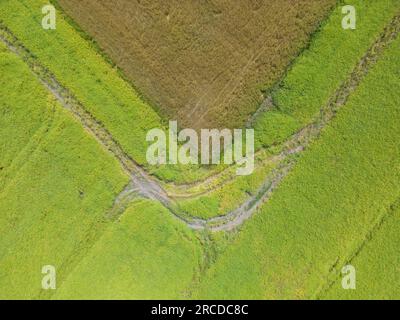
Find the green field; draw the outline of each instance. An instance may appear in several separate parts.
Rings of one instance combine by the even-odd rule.
[[[373,229],[370,235],[371,240],[362,244],[360,252],[357,250],[349,262],[357,269],[357,285],[356,290],[343,290],[339,279],[328,284],[325,291],[321,294],[321,298],[326,299],[399,299],[400,264],[400,260],[398,255],[400,222],[400,213],[397,202],[388,212],[379,228]]]
[[[339,113],[337,118],[323,133],[319,141],[306,151],[293,171],[266,206],[244,226],[237,238],[211,268],[203,280],[198,296],[202,298],[234,298],[242,299],[247,297],[268,299],[285,298],[319,298],[320,291],[332,277],[336,278],[341,267],[347,263],[352,254],[365,240],[371,228],[391,211],[390,207],[398,200],[400,193],[400,176],[398,170],[400,163],[400,149],[396,138],[400,132],[398,121],[400,114],[400,84],[398,80],[400,63],[400,38],[398,38],[373,69],[347,104]],[[372,286],[379,286],[372,272],[364,271],[364,282]],[[390,283],[391,288],[385,291],[393,297],[399,297],[398,283]],[[390,257],[390,246],[382,256],[395,266],[398,256]],[[368,288],[365,293],[357,291],[358,297],[369,297]],[[374,264],[363,265],[364,269],[374,268]],[[386,241],[398,241],[390,238]]]
[[[0,98],[1,126],[1,146],[0,163],[1,169],[0,214],[0,278],[0,298],[35,298],[41,293],[41,266],[51,264],[65,271],[70,270],[75,262],[93,243],[104,228],[105,220],[105,212],[111,208],[115,197],[128,181],[116,161],[102,150],[95,140],[86,134],[80,126],[72,120],[71,116],[58,105],[53,98],[34,77],[26,65],[13,54],[6,51],[1,43],[1,58],[0,62],[1,76]],[[12,93],[18,87],[18,94]],[[61,272],[60,281],[64,278]]]
[[[341,1],[312,37],[308,46],[287,68],[285,76],[270,92],[272,104],[268,111],[260,112],[254,121],[256,144],[256,169],[251,176],[235,176],[235,166],[187,166],[183,165],[149,166],[146,161],[146,135],[149,129],[168,125],[136,91],[120,70],[74,22],[58,10],[56,30],[43,30],[41,26],[41,9],[47,0],[2,0],[0,4],[0,299],[375,299],[400,299],[400,256],[398,252],[400,224],[400,147],[398,141],[400,133],[400,4],[398,0]],[[119,200],[130,179],[115,152],[110,152],[100,140],[103,134],[111,137],[124,153],[165,190],[173,205],[167,205],[136,191],[124,202]],[[64,105],[56,89],[47,87],[53,77],[90,116],[102,130],[97,132]],[[268,193],[266,187],[275,179],[278,168],[287,168],[285,174],[265,199],[248,218],[236,223],[228,214],[253,198],[255,203]],[[341,30],[341,8],[345,3],[357,7],[357,30]],[[341,284],[341,268],[349,263],[357,269],[357,290],[343,290]],[[57,272],[57,290],[41,290],[42,265],[55,265]],[[215,233],[211,227],[195,229],[190,224],[192,218],[209,219],[221,216],[227,228]],[[283,152],[300,145],[302,150],[288,155]],[[118,215],[107,215],[119,207]],[[26,50],[13,52],[13,46]]]
[[[90,299],[174,299],[191,296],[190,286],[202,262],[200,243],[195,234],[185,228],[183,224],[176,222],[164,208],[157,204],[146,201],[139,201],[132,204],[126,211],[120,221],[109,228],[86,256],[69,276],[54,298],[59,299],[79,298]]]
[[[77,297],[90,294],[97,298],[106,293],[103,286],[115,285],[113,297],[148,298],[154,297],[165,298],[182,294],[201,262],[200,245],[194,233],[186,230],[159,205],[146,202],[135,203],[125,213],[122,220],[115,223],[106,218],[106,213],[112,206],[113,201],[128,180],[112,157],[101,149],[95,140],[88,135],[52,97],[33,76],[24,63],[0,44],[1,62],[0,66],[2,74],[0,97],[2,137],[7,134],[8,139],[2,139],[1,150],[5,150],[1,155],[0,231],[2,235],[0,242],[0,288],[7,288],[0,291],[0,298],[45,298],[49,296],[41,290],[41,266],[51,264],[61,271],[57,281],[59,286],[67,281],[61,295]],[[95,291],[91,282],[81,283],[82,292],[74,287],[74,274],[69,274],[77,268],[84,268],[85,264],[91,264],[90,270],[76,273],[90,282],[90,274],[98,279],[104,278],[104,282],[98,281],[99,289]],[[157,276],[153,273],[161,263],[166,267]],[[175,282],[177,287],[164,292],[168,282]],[[8,94],[17,86],[24,94]],[[150,273],[154,283],[149,287],[147,282]],[[93,263],[101,269],[94,272]],[[130,273],[132,282],[125,282]],[[97,262],[97,257],[102,257],[105,261]],[[20,124],[19,131],[15,130],[15,124]],[[22,130],[26,122],[31,125]],[[35,100],[30,99],[35,91]],[[96,250],[103,250],[99,256]],[[132,265],[127,268],[127,260]],[[121,291],[126,285],[126,292]]]

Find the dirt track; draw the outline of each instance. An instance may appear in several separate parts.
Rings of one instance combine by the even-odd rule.
[[[273,192],[287,175],[295,164],[296,160],[293,155],[300,153],[315,139],[317,139],[321,131],[332,119],[340,108],[345,105],[350,95],[358,86],[370,69],[376,62],[383,50],[393,41],[400,31],[400,15],[397,15],[385,29],[381,35],[370,48],[347,79],[331,98],[327,105],[321,109],[319,117],[285,142],[282,152],[279,156],[280,166],[266,177],[263,184],[256,193],[236,209],[223,216],[209,219],[186,218],[174,209],[174,200],[169,197],[158,181],[149,175],[127,155],[109,133],[84,108],[67,89],[62,87],[55,77],[39,63],[32,55],[16,38],[6,27],[0,24],[0,40],[4,42],[10,50],[22,58],[29,66],[32,71],[46,89],[50,91],[63,107],[71,111],[77,120],[103,147],[113,154],[127,173],[131,178],[131,182],[117,198],[113,208],[109,214],[113,217],[118,217],[124,210],[131,200],[138,196],[144,197],[160,202],[178,219],[183,222],[189,227],[197,230],[206,228],[211,231],[228,231],[240,226],[244,221],[251,217],[262,204],[270,198]]]

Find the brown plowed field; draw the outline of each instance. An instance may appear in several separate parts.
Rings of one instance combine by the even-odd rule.
[[[136,87],[157,110],[169,119],[178,120],[180,127],[206,128],[213,127],[241,127],[249,115],[255,111],[263,98],[262,90],[270,88],[282,75],[286,67],[305,45],[310,35],[336,2],[336,0],[245,0],[238,1],[216,0],[115,0],[111,1],[85,0],[59,0],[60,5],[87,33],[95,38],[98,43],[113,60],[127,75]]]

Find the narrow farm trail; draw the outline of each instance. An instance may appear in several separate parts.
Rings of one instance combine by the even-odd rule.
[[[35,75],[43,85],[59,102],[63,107],[71,112],[78,122],[107,150],[112,153],[119,162],[126,173],[131,177],[131,181],[116,199],[113,207],[109,214],[111,218],[118,217],[125,209],[131,200],[138,196],[158,201],[170,211],[176,218],[185,223],[188,227],[196,230],[207,229],[211,231],[229,231],[239,226],[246,220],[252,216],[263,203],[269,200],[273,192],[290,172],[296,162],[295,155],[300,153],[309,146],[311,142],[318,138],[323,128],[333,119],[340,108],[345,105],[349,97],[356,89],[371,68],[376,62],[383,51],[396,37],[400,30],[400,15],[396,15],[362,58],[346,81],[344,82],[321,110],[319,116],[311,123],[287,140],[284,144],[281,152],[276,159],[279,163],[278,167],[265,178],[264,182],[257,192],[237,208],[223,216],[207,219],[192,218],[181,215],[176,208],[174,201],[157,180],[152,177],[131,158],[126,154],[118,143],[112,136],[83,106],[73,95],[69,90],[63,87],[53,74],[39,63],[33,55],[18,40],[6,26],[0,24],[0,40],[13,52],[25,61]]]

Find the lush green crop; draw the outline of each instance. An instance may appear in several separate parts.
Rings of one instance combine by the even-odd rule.
[[[382,225],[371,233],[371,240],[364,242],[360,252],[357,251],[354,256],[350,259],[349,264],[355,267],[356,273],[356,290],[343,290],[341,276],[336,280],[326,293],[321,294],[321,298],[326,299],[348,299],[352,300],[357,299],[399,299],[400,293],[400,258],[399,254],[400,240],[399,236],[400,232],[400,211],[398,205],[384,213],[385,217]]]
[[[370,231],[397,200],[400,193],[400,148],[398,144],[400,111],[400,84],[399,80],[400,60],[400,38],[398,38],[374,67],[337,117],[323,132],[321,138],[304,153],[296,167],[261,211],[245,224],[237,238],[211,268],[204,279],[198,296],[205,298],[313,298],[319,297],[328,282],[336,278],[343,265],[347,263],[353,253],[368,237]],[[387,292],[399,297],[398,282],[377,284],[374,271],[379,261],[363,266],[363,283],[371,283],[371,288],[383,285],[391,285]],[[386,264],[398,262],[398,256],[391,258],[390,252],[394,249],[390,247],[382,253]],[[396,231],[386,235],[397,237]],[[398,241],[393,238],[386,241]],[[381,287],[379,293],[386,289]]]
[[[200,263],[200,246],[194,235],[159,205],[146,201],[139,202],[129,208],[120,221],[113,223],[104,218],[116,196],[127,182],[127,178],[113,158],[71,118],[35,78],[24,63],[0,44],[0,66],[1,76],[0,102],[1,146],[0,207],[0,283],[1,289],[0,298],[25,298],[50,297],[41,288],[41,267],[49,264],[55,266],[57,271],[57,285],[61,296],[77,297],[83,294],[95,297],[160,297],[164,298],[183,295]],[[98,270],[91,265],[89,270],[68,275],[78,265],[78,270],[100,258],[105,259],[98,264]],[[79,281],[80,288],[72,279],[77,276],[88,281]],[[96,278],[97,290],[89,279]]]
[[[26,65],[13,54],[5,51],[3,45],[0,45],[0,135],[0,235],[0,298],[36,298],[41,293],[42,267],[46,265],[54,265],[59,272],[57,280],[61,283],[73,266],[101,233],[105,223],[105,215],[112,205],[115,197],[128,181],[117,162],[107,153],[61,107],[36,79]]]
[[[68,278],[55,296],[56,299],[74,298],[97,299],[170,299],[186,297],[190,296],[191,286],[202,259],[199,243],[192,231],[186,229],[184,225],[171,216],[169,212],[159,204],[141,200],[129,207],[120,220],[109,228]]]

